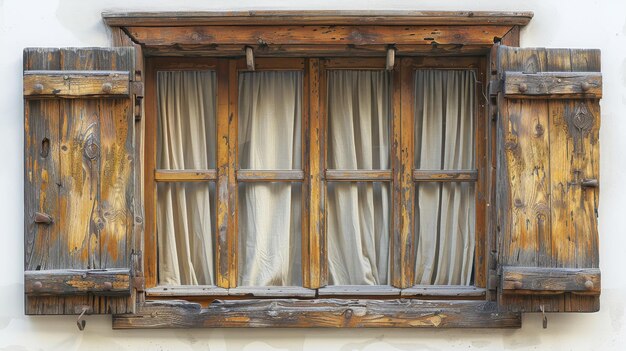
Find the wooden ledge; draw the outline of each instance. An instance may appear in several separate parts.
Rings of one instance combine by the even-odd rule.
[[[107,25],[120,27],[129,26],[180,26],[225,25],[279,25],[288,23],[302,25],[443,25],[526,25],[533,18],[533,13],[528,11],[518,12],[478,11],[253,11],[209,12],[201,11],[197,12],[103,12],[102,17]]]
[[[328,299],[302,300],[288,299],[274,299],[270,300],[243,300],[215,301],[206,308],[202,308],[200,304],[183,301],[148,301],[139,307],[136,314],[113,315],[113,329],[195,328],[220,327],[285,327],[289,328],[308,327],[348,328],[367,327],[457,328],[521,328],[521,314],[517,312],[498,312],[496,302],[474,301],[446,301],[404,300],[350,300]]]

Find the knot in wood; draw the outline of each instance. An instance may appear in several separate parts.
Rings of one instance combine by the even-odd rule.
[[[92,160],[98,158],[100,153],[100,149],[98,145],[95,140],[91,137],[89,137],[86,142],[84,148],[84,153],[86,157]]]
[[[536,136],[542,136],[544,133],[544,128],[541,124],[537,124],[535,127],[535,132]]]
[[[347,309],[345,312],[345,317],[346,319],[350,319],[352,317],[353,313],[352,309]]]

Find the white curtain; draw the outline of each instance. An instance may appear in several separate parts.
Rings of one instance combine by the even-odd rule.
[[[297,286],[302,284],[301,257],[301,183],[248,183],[239,185],[239,269],[238,286]],[[239,74],[239,100],[238,121],[239,143],[239,163],[241,169],[276,170],[301,169],[301,123],[302,73],[295,71],[266,71],[264,72],[247,72]]]
[[[475,219],[475,191],[473,183],[419,183],[416,190],[415,229],[417,236],[417,244],[415,284],[456,285],[467,285],[471,283],[475,243],[474,233]],[[474,161],[474,82],[471,71],[439,70],[417,70],[415,77],[416,98],[415,103],[415,162],[416,168],[426,170],[447,170],[474,169]]]
[[[361,182],[361,183],[329,183],[327,191],[327,228],[329,279],[330,285],[388,285],[390,190],[388,183]],[[390,82],[388,74],[383,71],[334,70],[328,73],[328,169],[358,170],[389,169],[390,149],[389,145],[390,129]]]
[[[157,186],[157,225],[159,284],[170,285],[214,285],[214,253],[213,249],[214,197],[213,185],[205,183],[164,183]],[[157,168],[173,170],[190,169],[209,169],[215,167],[215,73],[211,71],[169,71],[157,73],[158,113],[157,158]]]

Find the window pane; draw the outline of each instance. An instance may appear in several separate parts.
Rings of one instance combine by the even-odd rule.
[[[157,225],[159,284],[168,285],[213,285],[215,280],[214,269],[214,261],[215,249],[214,245],[215,213],[215,183],[157,183]]]
[[[215,169],[216,147],[215,141],[216,129],[216,76],[214,71],[163,71],[157,73],[158,115],[157,156],[157,169]]]
[[[390,169],[390,146],[389,142],[391,113],[390,108],[390,75],[385,71],[332,70],[328,74],[328,169],[344,169],[348,170],[365,169]]]
[[[438,170],[470,169],[474,168],[474,140],[473,125],[475,105],[475,85],[472,72],[468,70],[417,70],[415,76],[415,169]]]
[[[470,285],[472,277],[475,245],[475,183],[420,183],[416,188],[415,219],[415,233],[417,234],[415,284],[420,285]]]
[[[302,72],[296,71],[263,71],[239,73],[239,106],[238,113],[239,163],[241,169],[301,169],[301,112],[302,90]]]
[[[327,190],[327,230],[329,277],[329,285],[388,285],[390,214],[390,187],[388,183],[374,182],[354,182],[350,183],[336,182],[329,182]]]
[[[301,183],[282,183],[274,182],[272,183],[239,183],[239,225],[238,286],[302,286],[301,249]]]

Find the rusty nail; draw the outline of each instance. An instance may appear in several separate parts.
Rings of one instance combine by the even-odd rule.
[[[523,285],[522,286],[522,282],[518,281],[515,281],[513,284],[514,289],[521,289]]]
[[[588,281],[585,281],[584,285],[586,289],[590,290],[594,288],[594,283],[590,280],[586,280]]]
[[[34,290],[40,290],[43,286],[42,282],[38,281],[35,281],[32,286]]]
[[[43,84],[39,83],[36,83],[33,87],[33,91],[38,94],[42,93],[44,88]]]
[[[519,83],[519,88],[518,88],[521,93],[525,93],[527,91],[528,87],[526,83],[521,83],[520,85]]]
[[[112,87],[113,88],[111,83],[105,83],[103,84],[102,85],[102,91],[106,93],[108,93],[112,91]]]
[[[108,282],[104,282],[103,285],[104,290],[111,290],[113,286],[112,287],[112,283],[107,281]]]
[[[591,84],[587,82],[584,82],[581,84],[581,88],[583,92],[587,92],[591,88]]]
[[[353,313],[352,309],[347,309],[345,312],[345,316],[348,320],[349,319],[352,317]]]

